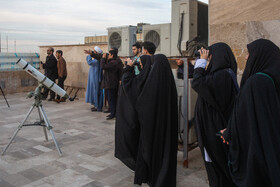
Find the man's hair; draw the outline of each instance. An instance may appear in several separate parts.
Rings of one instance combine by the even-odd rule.
[[[140,43],[138,42],[136,42],[136,43],[132,45],[132,47],[136,47],[137,49],[141,49],[142,47]]]
[[[63,55],[63,51],[62,50],[58,50],[55,52],[61,54],[61,57]]]
[[[54,52],[54,48],[51,47],[50,49],[53,53]]]
[[[114,47],[112,47],[111,50],[115,50],[118,54],[118,48]]]
[[[115,50],[110,50],[109,53],[114,56],[112,57],[115,58],[117,57],[117,51]]]
[[[147,41],[145,41],[142,45],[142,47],[148,51],[149,53],[153,55],[155,53],[156,49],[156,47],[154,43]]]

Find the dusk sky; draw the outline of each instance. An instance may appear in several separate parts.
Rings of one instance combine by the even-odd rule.
[[[39,52],[39,45],[54,45],[77,44],[84,44],[84,36],[106,35],[108,27],[122,26],[127,25],[135,25],[141,22],[154,24],[167,23],[171,23],[171,0],[143,0],[139,1],[133,0],[105,0],[101,1],[95,0],[50,0],[46,1],[30,0],[0,0],[0,30],[2,42],[2,52],[6,52],[6,38],[8,35],[9,45],[9,52],[15,52],[15,40],[16,42],[16,52]],[[208,3],[208,0],[200,0],[203,2]]]

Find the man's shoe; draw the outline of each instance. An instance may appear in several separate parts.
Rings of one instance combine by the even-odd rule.
[[[115,119],[115,116],[110,116],[105,120],[110,120]]]
[[[106,116],[107,118],[111,116],[111,114],[110,114]]]
[[[48,101],[55,101],[53,100],[55,99],[52,98],[48,99]]]
[[[58,101],[61,102],[66,102],[66,99],[64,98],[62,98]]]
[[[44,97],[42,97],[41,100],[46,100],[46,98]]]
[[[94,108],[91,108],[92,113],[93,112],[98,110],[97,109],[93,107]]]
[[[59,103],[60,103],[60,99],[53,99],[54,102]]]
[[[105,113],[110,113],[110,110],[106,110],[106,111],[103,112]]]

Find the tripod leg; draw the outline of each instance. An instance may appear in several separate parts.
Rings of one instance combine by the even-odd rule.
[[[62,153],[58,144],[55,138],[54,134],[52,130],[49,122],[44,110],[42,106],[39,106],[39,109],[43,118],[48,129],[52,137],[56,147],[60,156],[62,156]]]
[[[25,118],[22,122],[18,127],[18,128],[15,132],[11,139],[1,154],[4,155],[4,154],[12,142],[15,137],[19,131],[19,129],[20,131],[22,127],[27,119],[31,113],[35,106],[32,106],[27,114]]]
[[[1,86],[0,87],[1,91],[6,102],[8,106],[9,107],[10,107],[4,93]]]
[[[43,126],[43,129],[46,141],[48,141],[48,137],[46,129],[46,125],[44,128]],[[39,108],[38,109],[39,116],[40,120],[40,123],[44,122],[44,120],[42,120],[42,118]]]

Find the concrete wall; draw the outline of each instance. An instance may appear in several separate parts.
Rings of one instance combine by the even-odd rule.
[[[24,71],[19,66],[15,65],[19,58],[23,58],[25,60],[36,68],[40,67],[39,66],[39,55],[36,53],[0,53],[0,85],[3,90],[5,94],[9,94],[22,92],[26,92],[33,91],[36,87],[38,85],[38,81],[26,72]],[[0,97],[1,99],[2,95],[0,92]]]
[[[8,94],[16,93],[33,91],[36,87],[38,85],[38,81],[34,78],[24,71],[1,71],[0,74],[0,86],[1,86],[3,90],[5,95]],[[1,96],[3,94],[1,93],[0,93]]]
[[[280,46],[280,13],[279,9],[280,5],[280,0],[263,0],[259,1],[253,0],[233,0],[229,1],[221,0],[209,0],[209,12],[210,34],[209,40],[210,44],[218,42],[224,42],[230,45],[236,57],[238,64],[238,74],[241,75],[245,67],[247,51],[247,44],[257,39],[262,38],[269,39],[279,46]]]
[[[68,74],[67,78],[65,82],[65,85],[67,85],[75,87],[80,87],[84,88],[83,90],[79,91],[78,96],[79,97],[84,97],[85,95],[85,89],[87,85],[89,66],[86,61],[86,54],[84,54],[84,50],[88,50],[89,49],[93,50],[94,46],[99,46],[104,52],[108,52],[108,47],[107,43],[99,43],[97,44],[73,45],[67,45],[51,46],[52,47],[53,47],[55,51],[58,50],[62,50],[63,52],[63,57],[64,57],[66,61]],[[45,62],[47,54],[46,55],[47,50],[50,46],[40,46],[40,60],[44,62]]]
[[[84,39],[84,43],[87,44],[99,42],[108,42],[108,36],[106,35],[102,35],[104,36],[86,36]]]

